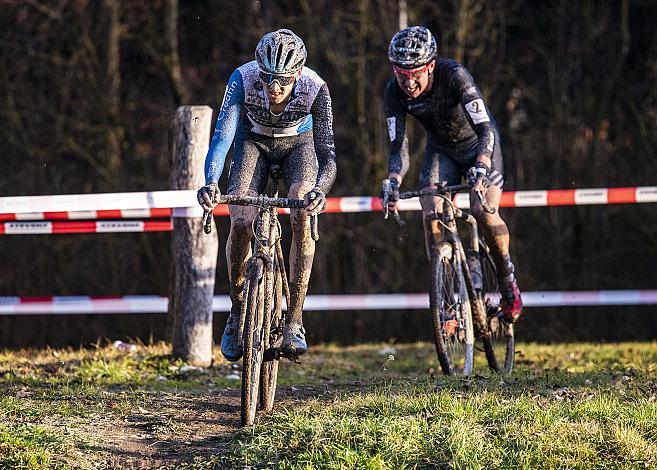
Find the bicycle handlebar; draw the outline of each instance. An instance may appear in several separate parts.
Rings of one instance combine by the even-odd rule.
[[[444,195],[450,193],[466,192],[470,191],[472,187],[469,185],[455,185],[451,186],[438,186],[434,188],[415,191],[411,191],[405,192],[400,193],[400,199],[409,199],[414,197],[427,196],[435,196]]]
[[[450,193],[469,192],[473,187],[469,185],[452,185],[454,186],[437,187],[430,190],[424,190],[400,193],[400,199],[408,199],[414,197],[429,195],[444,195]],[[489,205],[484,195],[481,191],[475,191],[476,194],[483,208],[488,213],[493,214],[497,211]]]
[[[472,190],[472,186],[465,184],[460,185],[444,186],[443,187],[439,186],[428,190],[424,190],[400,193],[400,199],[407,199],[427,195],[444,195],[450,193],[468,192]],[[497,211],[489,205],[484,195],[481,191],[475,191],[475,192],[483,208],[488,213],[493,214]]]
[[[218,201],[219,204],[227,204],[247,206],[267,207],[288,208],[305,208],[305,203],[302,199],[279,198],[274,198],[261,195],[257,196],[239,195],[234,195],[228,194],[219,196]]]
[[[300,199],[282,198],[276,198],[260,195],[256,196],[240,195],[234,195],[229,194],[225,195],[220,195],[218,199],[218,204],[226,204],[246,206],[254,206],[262,208],[275,207],[280,208],[301,209],[305,207],[305,201]],[[311,235],[314,241],[319,241],[319,236],[317,215],[311,215],[310,219]],[[203,217],[203,229],[206,234],[211,233],[212,227],[212,212],[205,211]]]
[[[443,195],[464,192],[468,192],[472,190],[472,186],[465,184],[460,185],[444,186],[438,185],[434,188],[415,191],[400,192],[400,199],[409,199],[422,196],[445,196]],[[382,201],[384,215],[384,219],[388,218],[389,212],[388,205],[390,193],[390,180],[383,180]],[[481,191],[475,191],[484,210],[488,213],[492,214],[496,212],[496,209],[491,207]],[[401,218],[397,210],[393,212],[394,220],[400,228],[405,226],[405,222]]]

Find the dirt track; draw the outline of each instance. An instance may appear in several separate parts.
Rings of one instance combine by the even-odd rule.
[[[93,449],[98,453],[98,464],[111,468],[122,468],[148,469],[166,466],[174,467],[183,462],[191,462],[196,458],[207,459],[214,455],[219,454],[230,438],[239,428],[239,389],[222,389],[210,394],[188,395],[163,394],[160,398],[150,397],[151,402],[137,408],[134,413],[124,417],[122,421],[103,420],[85,431],[101,443]]]

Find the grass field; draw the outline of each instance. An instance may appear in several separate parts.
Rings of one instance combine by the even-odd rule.
[[[657,343],[518,345],[517,372],[502,379],[481,367],[471,380],[438,376],[434,350],[430,344],[391,345],[383,344],[347,347],[315,346],[301,364],[282,363],[277,411],[261,418],[253,428],[239,429],[239,369],[217,358],[215,367],[198,371],[168,358],[168,345],[138,346],[136,351],[123,352],[110,345],[89,349],[0,352],[0,468],[366,468],[370,469],[437,468],[657,468]]]

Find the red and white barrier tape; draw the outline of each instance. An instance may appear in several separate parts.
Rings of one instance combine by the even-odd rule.
[[[15,221],[39,221],[43,220],[56,221],[79,220],[129,219],[169,218],[172,214],[172,208],[145,208],[141,209],[103,210],[77,211],[45,212],[5,213],[0,213],[0,222]]]
[[[85,296],[72,296],[70,297],[48,297],[36,298],[14,297],[0,297],[0,315],[44,314],[163,313],[167,312],[168,298],[158,296],[91,297]],[[523,303],[528,307],[597,306],[657,304],[657,290],[608,290],[604,291],[544,291],[523,293]],[[368,294],[366,295],[308,295],[304,305],[304,310],[309,311],[380,310],[426,309],[429,305],[428,294]],[[228,312],[230,308],[229,296],[215,296],[213,300],[213,310],[217,312]]]
[[[0,235],[52,234],[77,233],[105,233],[170,231],[174,228],[171,218],[166,220],[130,221],[121,220],[117,221],[63,221],[15,222],[8,222],[0,223]]]
[[[173,217],[201,217],[201,210],[197,203],[195,191],[156,191],[150,192],[38,196],[0,197],[0,221],[33,220],[116,219],[128,218]],[[501,207],[528,207],[644,203],[657,202],[657,186],[640,187],[576,189],[567,190],[510,191],[502,194]],[[340,197],[328,198],[327,213],[363,212],[380,211],[381,205],[379,197]],[[400,201],[400,210],[420,210],[418,199]],[[457,206],[467,208],[469,203],[467,194],[457,194],[456,199]],[[225,205],[219,205],[215,211],[215,216],[228,215],[228,210]]]
[[[58,212],[103,211],[110,210],[115,211],[160,208],[190,207],[197,206],[196,191],[192,190],[175,190],[167,191],[112,193],[86,194],[56,195],[32,196],[0,197],[0,213],[4,214],[19,213],[32,213],[36,214]]]

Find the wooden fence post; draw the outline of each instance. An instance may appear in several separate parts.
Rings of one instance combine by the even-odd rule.
[[[209,236],[203,232],[201,216],[196,217],[175,217],[173,225],[172,250],[173,289],[169,294],[169,314],[173,317],[172,350],[173,355],[197,366],[209,366],[212,361],[212,302],[214,291],[215,275],[218,247],[218,236],[215,229]],[[207,106],[184,106],[177,109],[171,130],[171,166],[170,187],[174,190],[196,190],[205,183],[204,162],[209,145],[212,114],[212,109]]]

